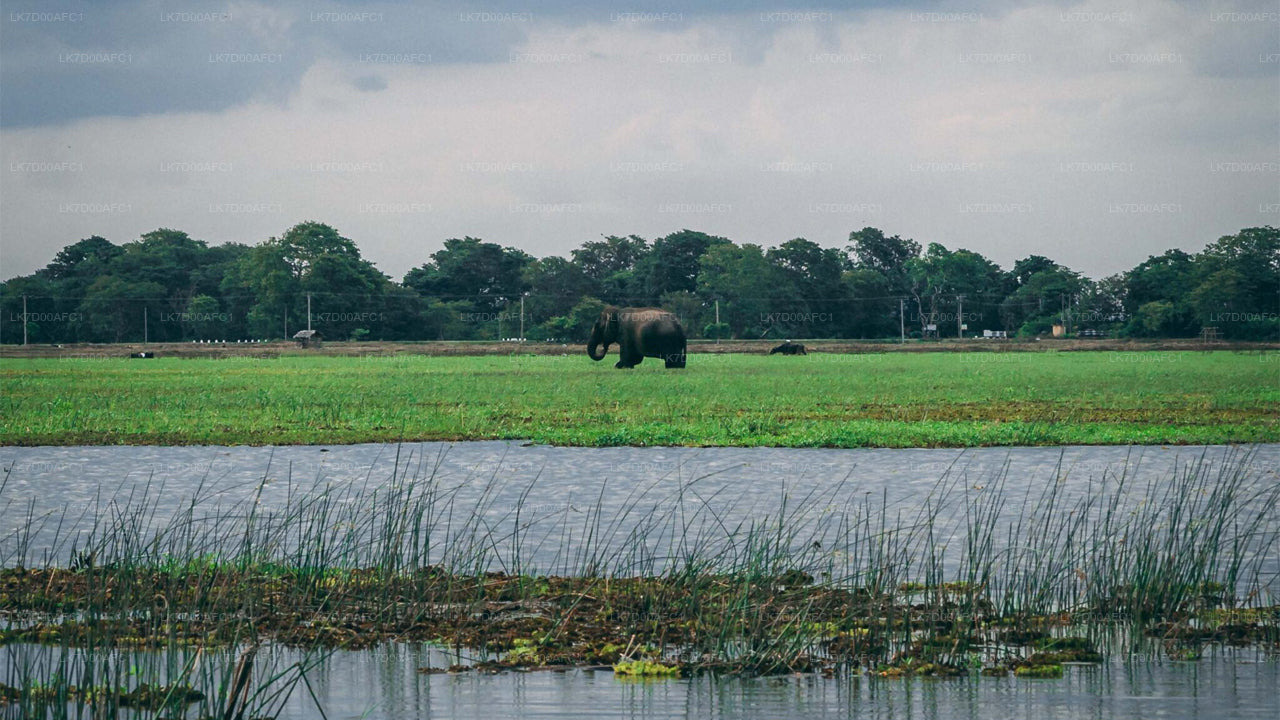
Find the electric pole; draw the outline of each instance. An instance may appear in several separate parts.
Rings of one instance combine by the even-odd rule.
[[[900,306],[900,329],[901,343],[905,344],[905,298],[899,298]]]
[[[525,298],[526,293],[521,295],[520,308],[520,337],[522,343],[525,338],[524,326]]]
[[[312,330],[311,321],[311,294],[309,291],[307,294],[307,330],[310,331]]]
[[[720,337],[721,333],[720,328],[720,321],[719,304],[718,299],[715,302],[715,312],[716,334],[716,345],[720,344]]]
[[[963,320],[964,316],[963,311],[963,303],[964,295],[961,294],[957,296],[958,307],[957,320],[958,335],[959,339],[963,339],[964,328],[964,324]]]
[[[28,328],[27,323],[28,319],[27,304],[27,296],[23,294],[23,344],[25,347],[28,343]]]
[[[149,335],[148,330],[148,317],[147,308],[148,307],[144,306],[144,344],[148,342]]]

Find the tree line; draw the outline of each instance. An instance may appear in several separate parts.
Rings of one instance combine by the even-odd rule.
[[[44,343],[280,339],[310,325],[329,340],[489,340],[522,337],[530,341],[581,342],[604,304],[663,307],[677,314],[693,338],[945,338],[994,331],[1025,337],[1045,335],[1061,324],[1068,334],[1163,338],[1195,337],[1209,328],[1221,338],[1261,340],[1280,338],[1280,233],[1273,227],[1248,228],[1218,239],[1197,254],[1171,249],[1124,272],[1095,281],[1042,255],[1029,255],[1006,270],[980,253],[902,238],[869,226],[851,233],[844,248],[826,248],[800,237],[769,248],[686,229],[650,241],[636,235],[607,237],[582,243],[567,256],[534,257],[521,250],[469,237],[451,239],[398,283],[363,258],[355,242],[321,222],[303,222],[257,245],[230,243],[213,245],[165,227],[119,246],[97,235],[64,247],[44,269],[0,283],[0,343]]]

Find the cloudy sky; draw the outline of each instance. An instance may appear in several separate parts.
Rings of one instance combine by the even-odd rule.
[[[1171,246],[1192,251],[1244,227],[1280,224],[1280,17],[1275,1],[1186,3],[1140,0],[812,3],[675,0],[614,5],[589,2],[158,2],[113,2],[5,2],[0,27],[0,278],[29,273],[69,243],[96,233],[120,244],[159,227],[178,228],[206,241],[257,243],[303,220],[326,221],[357,242],[366,256],[397,280],[451,237],[475,236],[545,257],[607,234],[663,235],[685,227],[769,246],[798,236],[842,248],[850,231],[869,225],[906,237],[980,251],[1005,266],[1029,254],[1044,254],[1095,277],[1121,271]]]

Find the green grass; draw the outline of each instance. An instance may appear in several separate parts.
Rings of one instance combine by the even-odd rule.
[[[97,360],[0,359],[0,445],[120,444],[329,444],[383,441],[517,439],[564,445],[665,445],[867,447],[1096,444],[1184,444],[1280,441],[1280,353],[1221,352],[1072,352],[821,354],[792,358],[745,355],[691,355],[686,371],[668,371],[652,360],[629,372],[579,356],[438,357]]]

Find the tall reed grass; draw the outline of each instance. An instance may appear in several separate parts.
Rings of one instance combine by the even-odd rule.
[[[88,516],[44,515],[7,503],[0,483],[0,515],[14,523],[0,541],[5,622],[4,681],[17,702],[52,710],[87,706],[67,688],[191,685],[205,693],[210,716],[233,705],[235,661],[243,649],[282,643],[312,648],[359,647],[389,639],[427,639],[467,648],[479,658],[500,658],[518,644],[527,662],[611,662],[638,654],[695,668],[756,673],[836,667],[873,668],[913,662],[948,668],[998,664],[1019,651],[1017,637],[1042,640],[1074,629],[1096,639],[1119,629],[1129,651],[1171,640],[1211,642],[1225,626],[1249,640],[1276,642],[1280,488],[1256,465],[1253,450],[1235,448],[1223,458],[1193,457],[1163,477],[1137,484],[1129,468],[1088,479],[1085,493],[1068,493],[1065,479],[1015,494],[1007,465],[979,484],[958,468],[949,469],[914,506],[891,505],[886,494],[858,493],[853,476],[820,488],[791,487],[768,511],[747,507],[731,487],[669,476],[624,488],[605,479],[577,506],[546,513],[534,505],[539,480],[522,485],[513,502],[501,472],[452,486],[439,477],[440,459],[398,455],[391,476],[350,483],[296,482],[286,469],[283,505],[262,504],[270,466],[249,498],[222,506],[205,479],[171,515],[157,512],[165,486],[146,484],[102,501]],[[254,706],[264,712],[307,681],[305,663],[283,668],[260,664],[252,670]],[[108,693],[95,718],[119,711]],[[142,665],[127,651],[160,650]],[[35,641],[61,651],[33,653]]]

